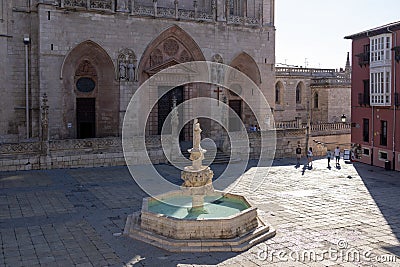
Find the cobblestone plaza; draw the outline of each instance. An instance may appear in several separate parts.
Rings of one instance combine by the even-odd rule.
[[[400,248],[399,237],[400,219],[399,194],[400,182],[398,173],[366,165],[341,163],[339,168],[328,169],[326,159],[314,160],[313,169],[295,168],[295,159],[276,160],[269,171],[265,170],[266,180],[255,193],[247,187],[254,168],[250,168],[243,176],[234,191],[244,195],[259,209],[260,217],[273,225],[277,230],[277,236],[242,253],[171,253],[121,235],[127,215],[140,209],[142,200],[146,195],[133,181],[126,167],[118,167],[12,172],[0,172],[0,240],[1,244],[0,266],[196,266],[263,266],[267,265],[276,266],[400,266]],[[158,165],[157,169],[171,182],[180,183],[179,172],[168,165]],[[224,170],[225,165],[213,165],[216,175]]]

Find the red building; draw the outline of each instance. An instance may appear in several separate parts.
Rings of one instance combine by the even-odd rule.
[[[352,93],[351,98],[352,125],[351,136],[355,154],[355,159],[361,162],[373,165],[392,169],[400,171],[400,99],[399,95],[400,91],[400,21],[344,37],[352,40]]]

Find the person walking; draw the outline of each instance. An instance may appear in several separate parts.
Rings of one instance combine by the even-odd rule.
[[[300,163],[302,150],[300,146],[300,145],[299,143],[297,149],[296,147],[296,151],[297,165],[295,166],[300,166]]]
[[[336,161],[336,166],[340,165],[339,161],[340,159],[340,149],[338,145],[334,151],[334,153]]]
[[[312,168],[313,155],[312,148],[311,146],[307,152],[308,166],[310,168]]]
[[[328,168],[330,169],[331,168],[330,163],[332,157],[332,153],[330,149],[328,149],[327,152]]]

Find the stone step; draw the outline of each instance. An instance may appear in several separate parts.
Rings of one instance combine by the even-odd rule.
[[[226,252],[230,251],[237,252],[244,251],[255,245],[276,235],[276,230],[262,222],[258,217],[259,226],[252,231],[244,235],[235,238],[227,239],[213,239],[197,240],[193,239],[187,240],[168,238],[146,230],[140,228],[140,213],[138,212],[128,216],[127,223],[124,230],[124,235],[128,236],[166,250],[174,252]]]
[[[225,154],[225,153],[219,150],[216,151],[208,150],[208,153],[205,153],[204,156],[205,159],[203,160],[204,164],[204,165],[217,164],[229,163],[229,162],[231,159],[230,155]],[[187,151],[181,151],[183,156],[188,159],[189,159],[190,155],[191,154]],[[238,159],[232,159],[231,163],[232,162],[237,162],[241,160],[237,158]],[[182,161],[176,161],[174,162],[179,164],[182,163],[186,163]],[[212,157],[212,155],[215,155],[215,158]]]

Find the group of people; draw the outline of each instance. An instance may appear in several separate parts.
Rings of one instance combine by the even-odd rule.
[[[250,125],[249,128],[249,132],[255,132],[260,131],[260,128],[256,125]]]
[[[329,148],[327,151],[327,155],[326,155],[328,162],[328,168],[331,168],[330,163],[331,159],[335,158],[336,162],[336,167],[337,167],[341,164],[339,163],[340,159],[340,154],[341,152],[339,146],[337,146],[334,151],[333,154]],[[306,155],[307,157],[307,167],[312,168],[313,156],[313,154],[312,147],[309,147],[309,148]],[[299,166],[302,155],[302,150],[299,144],[296,150],[297,166]]]

